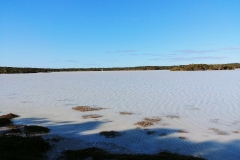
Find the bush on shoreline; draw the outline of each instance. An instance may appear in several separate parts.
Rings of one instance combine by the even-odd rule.
[[[47,72],[45,73],[52,72],[61,72],[80,71],[127,71],[146,70],[172,70],[170,71],[191,70],[231,70],[235,68],[240,68],[240,63],[231,63],[229,64],[217,64],[213,65],[201,64],[194,64],[194,67],[192,68],[191,69],[192,65],[169,66],[147,66],[127,67],[122,67],[102,68],[32,68],[8,67],[0,67],[0,74],[5,74],[24,73],[36,73]]]
[[[44,155],[43,153],[50,149],[50,144],[41,137],[40,136],[36,136],[37,134],[48,133],[49,129],[45,127],[39,126],[14,125],[11,120],[12,119],[20,116],[11,113],[4,115],[0,116],[0,127],[4,127],[9,129],[0,134],[0,159],[9,160],[24,160],[28,159],[35,160],[44,159]],[[23,127],[23,132],[22,130]]]
[[[116,154],[110,153],[102,149],[94,147],[90,148],[88,148],[80,150],[68,150],[64,151],[60,157],[58,157],[58,160],[70,160],[87,159],[91,159],[95,160],[104,159],[124,160],[161,160],[203,160],[202,158],[194,157],[193,156],[181,155],[173,153],[165,152],[161,152],[157,154],[147,155],[149,154]]]
[[[171,68],[170,72],[171,71],[199,71],[214,70],[233,70],[238,67],[230,64],[221,64],[215,65],[199,64],[190,64],[188,65],[184,65],[178,66]]]

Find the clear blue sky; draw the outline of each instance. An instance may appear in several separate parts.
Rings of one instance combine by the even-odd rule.
[[[114,67],[143,66],[149,65],[154,66],[204,63],[208,64],[225,63],[240,63],[240,0],[0,0],[0,66],[29,67],[64,68]]]

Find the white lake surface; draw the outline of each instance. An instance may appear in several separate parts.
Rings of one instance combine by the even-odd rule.
[[[99,146],[117,152],[154,153],[165,150],[182,154],[186,154],[211,159],[226,159],[231,160],[240,159],[240,70],[233,71],[195,71],[193,72],[147,71],[73,72],[49,73],[25,74],[5,74],[0,75],[0,115],[11,112],[21,116],[13,121],[18,124],[33,124],[46,126],[51,129],[51,134],[58,134],[64,137],[82,140],[91,146]],[[139,127],[135,123],[144,119],[144,118],[161,117],[162,119],[159,123],[147,128],[150,131],[155,131],[151,134],[148,134],[146,128]],[[78,111],[72,110],[72,107],[81,105],[108,108],[104,110],[83,113]],[[123,133],[120,137],[112,138],[106,138],[98,134],[102,131],[110,131],[113,130]],[[97,119],[83,119],[82,116],[88,114],[98,114],[104,116]],[[126,111],[133,112],[133,115],[119,115],[120,111]],[[178,133],[179,130],[183,130],[188,133]],[[168,116],[178,116],[178,118],[171,118]],[[183,136],[185,139],[178,138]]]

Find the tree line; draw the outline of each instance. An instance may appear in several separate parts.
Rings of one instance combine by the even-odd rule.
[[[171,68],[170,71],[197,71],[214,70],[234,70],[236,68],[240,68],[240,64],[236,63],[232,64],[216,64],[212,65],[202,64],[194,64],[184,65],[176,66]]]
[[[207,70],[233,70],[236,68],[240,68],[240,63],[233,63],[231,64],[216,64],[212,65],[202,64],[194,64],[175,66],[147,66],[127,67],[122,67],[102,68],[56,68],[58,69],[52,68],[32,68],[28,67],[24,68],[18,67],[0,67],[0,74],[5,74],[24,73],[37,73],[46,72],[44,73],[51,72],[61,72],[80,71],[125,71],[144,70],[161,70],[180,71],[188,71]]]

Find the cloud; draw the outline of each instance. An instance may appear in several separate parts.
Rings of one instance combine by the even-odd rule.
[[[79,63],[79,61],[75,60],[53,60],[55,61],[50,61],[50,63],[60,63],[58,62],[63,63],[61,62],[66,63]]]
[[[119,53],[123,53],[134,52],[138,52],[140,50],[118,50],[115,52]]]
[[[175,57],[167,58],[168,60],[173,61],[189,61],[204,60],[220,60],[229,58],[230,57],[222,56],[204,56],[202,57]]]
[[[133,56],[138,56],[140,54],[133,53],[129,55]]]
[[[148,56],[163,56],[159,54],[146,53],[141,55]]]
[[[209,46],[215,45],[212,43],[206,43],[202,45]]]
[[[174,53],[178,53],[189,54],[194,54],[209,53],[221,51],[233,51],[240,50],[240,46],[236,46],[238,47],[228,47],[216,49],[199,50],[190,49],[178,50],[174,50],[170,52]],[[206,45],[213,45],[211,44],[203,44]]]
[[[149,59],[149,61],[158,61],[163,59],[161,58],[151,58],[153,59]]]
[[[74,63],[78,63],[80,61],[74,60],[66,60],[62,62]]]
[[[240,50],[240,46],[236,47],[232,47],[220,48],[220,50]]]
[[[212,52],[216,52],[219,50],[198,50],[187,49],[183,50],[174,50],[170,52],[175,52],[187,54],[196,53],[207,53]]]
[[[86,64],[82,64],[84,65],[88,65],[92,66],[95,65],[93,66],[100,65],[100,64],[88,63]]]
[[[179,54],[177,53],[170,53],[165,56],[171,57],[169,56],[175,56]]]
[[[119,60],[113,59],[106,59],[103,61],[108,62],[117,62]]]

